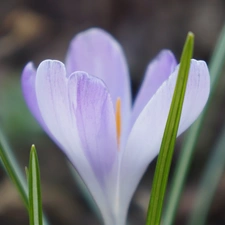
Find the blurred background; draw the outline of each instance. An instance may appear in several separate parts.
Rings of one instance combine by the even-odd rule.
[[[22,168],[28,165],[29,153],[31,144],[35,144],[38,152],[41,172],[44,208],[52,225],[72,224],[84,225],[89,224],[96,225],[100,223],[85,200],[73,179],[64,156],[53,142],[47,137],[28,111],[21,94],[20,79],[22,69],[28,61],[33,61],[37,67],[42,60],[49,58],[64,61],[69,42],[77,33],[91,27],[101,27],[110,32],[122,45],[126,55],[132,80],[133,97],[136,94],[147,65],[162,48],[171,49],[179,59],[188,30],[195,33],[195,47],[194,58],[206,60],[208,62],[225,19],[225,0],[174,0],[168,1],[164,0],[0,0],[0,124],[17,157]],[[175,224],[184,224],[189,216],[196,196],[196,192],[203,169],[212,147],[215,143],[223,125],[225,112],[225,95],[224,90],[225,78],[222,78],[209,111],[194,157],[182,197]],[[0,168],[0,225],[28,224],[28,218],[26,210],[15,189],[6,175],[2,168]],[[130,224],[144,224],[155,163],[153,161],[144,177],[133,199],[129,213]],[[225,173],[213,202],[207,222],[210,225],[218,225],[225,224]],[[182,142],[182,137],[178,139],[171,172],[172,176]]]

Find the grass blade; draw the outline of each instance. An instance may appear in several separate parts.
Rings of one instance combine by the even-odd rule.
[[[154,176],[153,185],[151,195],[146,223],[146,225],[158,225],[160,224],[162,208],[163,204],[166,187],[170,168],[173,152],[180,120],[182,109],[186,88],[188,77],[190,65],[190,61],[192,57],[194,41],[194,35],[191,33],[189,33],[186,40],[182,54],[176,85],[171,105],[170,110],[165,129],[158,159]]]
[[[225,59],[225,24],[218,40],[209,65],[209,69],[211,77],[211,81],[210,94],[208,102],[202,114],[189,130],[186,137],[175,169],[175,173],[172,181],[171,190],[168,196],[168,203],[166,207],[165,215],[163,221],[164,219],[166,225],[172,225],[174,220],[182,190],[184,185],[185,180],[189,167],[194,150],[198,139],[205,115],[210,104],[212,97],[214,93],[224,65]]]
[[[1,130],[0,131],[0,158],[2,165],[12,182],[14,184],[18,191],[25,206],[29,213],[28,189],[27,182],[25,178],[24,174],[20,168],[20,167],[15,158],[12,151],[7,142]],[[47,225],[49,224],[46,217],[44,216],[43,221],[44,219],[44,224]]]
[[[36,151],[34,144],[31,148],[29,166],[28,175],[29,199],[29,211],[30,225],[41,225],[43,224],[42,213],[42,206],[41,191],[40,176],[40,172],[37,154]]]
[[[191,225],[204,225],[206,221],[207,215],[209,210],[215,193],[221,177],[222,177],[224,171],[225,165],[225,153],[224,149],[225,143],[225,128],[222,133],[217,144],[213,150],[212,148],[211,156],[210,154],[209,159],[205,167],[204,173],[200,183],[199,191],[196,196],[195,203],[190,219],[188,224]]]
[[[26,206],[27,210],[29,210],[28,196],[28,192],[26,180],[12,152],[3,134],[0,129],[0,158],[3,166],[8,175],[13,183],[17,189],[23,201],[25,206]]]

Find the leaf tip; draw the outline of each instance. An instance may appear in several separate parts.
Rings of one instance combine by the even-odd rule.
[[[188,37],[193,38],[195,37],[194,33],[190,31],[188,33]]]
[[[35,154],[36,156],[36,148],[34,144],[31,146],[31,149],[30,154]]]

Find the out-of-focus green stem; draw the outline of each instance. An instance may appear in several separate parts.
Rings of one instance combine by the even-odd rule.
[[[24,175],[20,168],[20,167],[17,162],[10,147],[9,146],[1,130],[0,131],[0,159],[5,170],[13,183],[17,189],[29,213],[28,189],[27,182]],[[43,223],[44,225],[48,225],[49,224],[45,216],[43,219]]]
[[[202,114],[195,123],[189,130],[187,135],[182,149],[175,169],[175,173],[172,181],[171,190],[168,196],[168,203],[165,208],[165,213],[163,219],[163,224],[168,225],[172,225],[173,223],[179,202],[180,196],[182,191],[193,153],[198,139],[203,122],[205,116],[211,100],[214,93],[224,65],[225,59],[225,24],[218,40],[210,62],[209,67],[211,78],[211,91],[208,103],[205,108]]]
[[[0,129],[0,157],[3,166],[8,175],[16,187],[27,209],[28,210],[29,210],[28,193],[27,183],[19,166],[10,148],[7,143],[5,138],[3,135],[2,131]]]
[[[221,177],[222,177],[225,166],[225,148],[224,150],[225,142],[225,129],[224,129],[222,134],[221,134],[216,146],[215,147],[212,151],[209,157],[209,159],[205,167],[204,174],[201,181],[198,193],[197,194],[195,200],[195,204],[188,224],[191,225],[204,225],[206,221],[207,215],[209,210],[216,190]]]
[[[219,79],[222,74],[222,69],[224,68],[225,58],[225,24],[222,30],[213,53],[209,64],[209,68],[211,76],[211,93],[210,97],[212,97],[215,91]]]

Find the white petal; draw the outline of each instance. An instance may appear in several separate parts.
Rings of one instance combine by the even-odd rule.
[[[134,192],[149,163],[155,158],[159,151],[165,126],[173,94],[177,76],[178,68],[177,68],[167,81],[165,81],[140,114],[135,123],[129,136],[127,145],[123,156],[121,165],[120,188],[121,191],[120,198],[123,207],[127,208]],[[192,124],[202,111],[205,105],[209,95],[210,81],[208,69],[204,61],[200,61],[192,60],[186,92],[178,134],[180,134]]]
[[[37,70],[36,83],[36,90],[37,100],[42,117],[52,136],[55,142],[60,146],[79,173],[87,186],[100,209],[102,213],[104,220],[107,225],[113,225],[116,218],[114,211],[114,206],[116,187],[115,189],[118,170],[118,153],[116,139],[115,118],[113,105],[108,92],[103,82],[98,78],[91,76],[84,72],[77,72],[68,77],[66,74],[65,66],[59,61],[46,60],[40,64]]]

